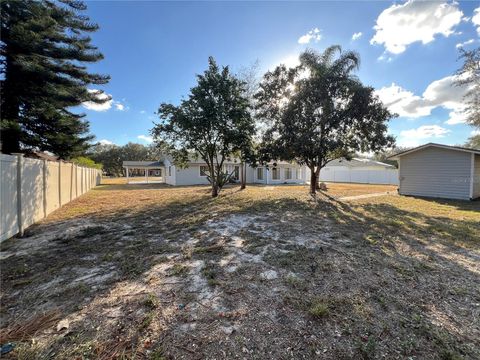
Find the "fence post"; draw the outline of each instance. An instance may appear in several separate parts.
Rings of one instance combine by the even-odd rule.
[[[78,196],[78,166],[79,165],[75,164],[75,198],[79,197]]]
[[[58,163],[58,185],[59,183],[58,190],[59,208],[62,206],[61,193],[61,160],[59,160]]]
[[[73,183],[74,165],[75,164],[71,163],[70,180],[70,201],[74,200],[73,199]]]
[[[47,174],[48,170],[47,165],[47,161],[45,158],[43,161],[43,205],[44,217],[47,217]]]
[[[23,154],[21,153],[13,153],[13,155],[16,155],[17,159],[17,222],[19,231],[19,235],[21,238],[24,234],[23,222],[22,215],[22,176],[23,158]]]

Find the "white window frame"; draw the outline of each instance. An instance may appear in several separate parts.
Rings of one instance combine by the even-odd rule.
[[[293,180],[292,173],[292,168],[288,167],[286,167],[285,169],[284,167],[285,180]],[[288,173],[290,173],[289,176],[288,175],[287,177]]]
[[[206,172],[209,172],[208,167],[207,165],[200,165],[199,168],[199,176],[201,177],[205,177],[209,176],[207,174],[203,175],[202,174],[202,167],[206,168]]]
[[[277,181],[281,180],[280,169],[281,168],[276,167],[274,168],[272,168],[272,173],[271,171],[272,176],[272,180]],[[274,173],[277,173],[278,174],[278,178],[276,178],[274,177]]]
[[[301,180],[302,178],[302,171],[300,170],[303,170],[299,167],[297,167],[296,170],[296,178],[297,180]]]
[[[255,170],[257,171],[256,174],[257,180],[262,181],[264,181],[264,169],[263,167],[259,167]],[[257,176],[259,175],[259,170],[261,174],[261,177]]]

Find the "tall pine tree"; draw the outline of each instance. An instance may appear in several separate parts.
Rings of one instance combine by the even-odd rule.
[[[9,153],[31,149],[48,150],[63,158],[67,158],[81,153],[88,147],[87,143],[92,137],[88,135],[88,123],[83,119],[85,115],[72,112],[71,108],[87,101],[102,103],[109,100],[108,98],[98,99],[98,92],[88,92],[87,86],[106,84],[109,80],[109,76],[89,73],[84,63],[95,63],[104,57],[91,43],[91,39],[87,34],[95,31],[99,28],[83,12],[87,9],[83,2],[70,0],[50,1],[15,0],[1,2],[1,70],[2,76],[1,111],[1,132],[2,152]]]

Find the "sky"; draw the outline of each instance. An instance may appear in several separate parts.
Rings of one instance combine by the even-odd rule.
[[[429,142],[453,145],[462,144],[476,131],[464,123],[463,98],[466,89],[454,85],[455,73],[462,63],[458,59],[460,48],[470,49],[480,46],[480,1],[456,2],[385,1],[289,2],[241,2],[89,1],[87,12],[91,20],[99,24],[100,30],[92,35],[92,41],[105,56],[104,60],[88,66],[91,71],[111,75],[110,83],[101,87],[91,87],[92,91],[99,89],[112,96],[112,100],[103,105],[83,104],[81,111],[85,112],[96,141],[121,145],[131,141],[146,144],[152,141],[149,131],[158,118],[155,113],[162,102],[178,104],[195,84],[195,75],[206,70],[208,57],[213,56],[220,65],[228,65],[234,73],[259,61],[259,76],[279,64],[295,65],[299,54],[306,49],[322,50],[337,43],[345,50],[357,50],[361,59],[361,65],[357,75],[364,84],[375,88],[379,97],[398,117],[389,122],[389,132],[395,136],[399,146],[415,146]]]

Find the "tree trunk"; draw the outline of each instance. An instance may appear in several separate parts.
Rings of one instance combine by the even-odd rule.
[[[310,194],[315,195],[316,193],[316,187],[318,182],[315,169],[314,167],[312,168],[310,168],[311,173],[310,186]]]
[[[316,172],[315,170],[316,182],[316,189],[319,190],[320,190],[320,171],[321,169],[318,165]]]
[[[212,198],[214,198],[218,196],[218,185],[214,183],[213,185],[212,183]]]
[[[247,164],[243,163],[241,165],[241,185],[240,189],[242,190],[246,188],[246,165]]]

